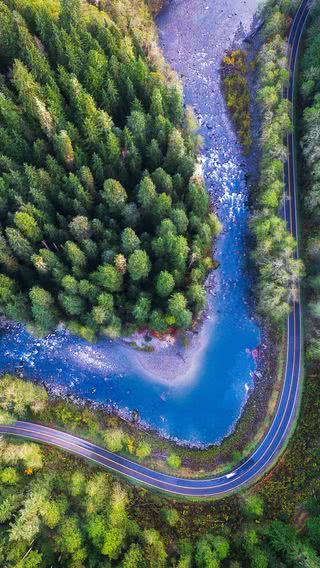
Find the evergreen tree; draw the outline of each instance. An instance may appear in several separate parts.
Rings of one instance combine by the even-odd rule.
[[[150,111],[151,115],[155,116],[164,114],[164,110],[162,96],[161,92],[159,88],[155,88],[152,93],[151,100]]]
[[[154,205],[157,196],[154,184],[150,178],[147,176],[142,179],[139,185],[138,194],[138,199],[139,203],[143,208],[148,209]]]
[[[162,271],[158,276],[156,282],[156,289],[158,294],[162,297],[166,297],[170,295],[175,285],[175,282],[173,277],[170,273],[166,271]]]
[[[6,235],[10,246],[13,251],[18,258],[27,262],[29,261],[32,255],[33,251],[31,244],[29,244],[28,240],[23,237],[19,230],[11,228],[6,228]]]
[[[121,241],[123,252],[126,254],[130,254],[134,252],[137,248],[139,248],[140,243],[140,239],[139,238],[136,234],[134,230],[130,228],[126,228],[122,233],[121,237]]]
[[[41,240],[42,236],[41,230],[40,230],[36,221],[29,213],[22,211],[17,211],[14,216],[14,222],[17,227],[26,238],[32,242],[35,242]]]
[[[151,264],[147,253],[143,250],[136,250],[129,256],[128,263],[128,271],[133,281],[144,279],[148,276],[151,268]]]
[[[71,140],[66,131],[63,130],[54,136],[53,141],[57,158],[64,164],[65,164],[68,169],[73,169],[74,161],[74,153]]]
[[[116,268],[109,264],[105,264],[98,267],[97,272],[92,275],[93,280],[99,285],[107,290],[111,292],[115,292],[119,291],[122,285],[122,276],[116,269]]]
[[[105,181],[103,187],[102,198],[107,205],[111,211],[115,212],[119,210],[123,207],[127,200],[127,195],[125,190],[122,186],[117,180],[110,179]]]
[[[45,334],[51,331],[57,325],[58,321],[57,317],[57,313],[54,306],[54,302],[53,298],[51,294],[45,290],[39,287],[33,287],[30,291],[31,308],[33,317],[35,322],[35,327],[36,331],[41,335]]]

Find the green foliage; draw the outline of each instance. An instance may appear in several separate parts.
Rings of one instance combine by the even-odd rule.
[[[255,519],[263,516],[263,500],[258,495],[252,494],[250,494],[245,497],[243,504],[243,512],[246,517]]]
[[[134,252],[137,248],[139,248],[140,243],[140,239],[132,228],[127,228],[122,232],[121,239],[122,246],[124,254],[130,254]]]
[[[35,416],[36,415],[43,411],[46,406],[48,398],[46,391],[38,385],[15,378],[10,375],[6,374],[1,379],[0,407],[2,410],[11,412],[15,416],[20,417],[27,417],[31,411]]]
[[[179,514],[176,509],[172,508],[167,508],[162,511],[165,522],[171,527],[173,527],[178,523],[179,519]]]
[[[213,536],[212,534],[208,534],[199,539],[197,544],[195,556],[196,566],[200,568],[219,568],[221,559],[222,561],[228,556],[229,552],[229,545],[228,541],[224,538],[219,536]]]
[[[156,290],[159,296],[164,297],[166,297],[170,295],[175,285],[174,279],[172,275],[167,271],[161,271],[157,278],[156,285]]]
[[[100,288],[108,290],[110,292],[116,292],[120,291],[123,281],[121,273],[118,272],[115,267],[109,264],[100,265],[97,272],[92,275],[92,279],[100,286]]]
[[[49,332],[57,323],[56,311],[54,305],[54,300],[52,296],[49,292],[42,288],[38,287],[32,287],[29,294],[31,302],[31,307],[34,323],[35,321],[35,330],[37,330],[40,335]]]
[[[151,264],[147,252],[143,250],[136,250],[129,256],[128,263],[128,271],[132,280],[134,281],[138,281],[147,277],[151,269]]]
[[[319,157],[320,139],[319,135],[320,115],[320,89],[319,85],[320,71],[320,64],[317,56],[320,37],[319,29],[320,17],[320,8],[315,6],[306,39],[305,48],[301,61],[300,79],[301,89],[301,101],[303,109],[301,124],[301,141],[303,164],[301,171],[304,192],[303,197],[303,203],[308,230],[307,251],[307,259],[309,276],[308,283],[309,292],[308,297],[309,304],[308,311],[311,317],[307,329],[308,349],[307,353],[309,360],[315,363],[320,360],[320,337],[319,304],[320,285],[319,281],[320,269],[319,243],[320,195],[320,178]]]
[[[190,326],[192,319],[192,314],[187,308],[186,310],[187,301],[182,293],[174,293],[170,298],[168,302],[168,306],[169,312],[175,319],[177,327],[182,328],[187,328]]]
[[[111,451],[115,452],[119,452],[122,448],[124,443],[124,432],[120,429],[109,429],[104,432],[103,437],[104,440],[108,449]]]
[[[181,458],[176,454],[170,454],[167,458],[167,462],[169,466],[173,469],[179,469],[181,465]]]
[[[140,441],[136,449],[136,455],[139,459],[143,459],[151,455],[151,445],[144,441]]]
[[[154,529],[150,528],[151,529],[145,529],[143,537],[145,542],[146,554],[147,566],[150,566],[150,568],[164,568],[166,565],[167,554],[166,551],[165,546],[160,534]]]
[[[17,227],[25,237],[32,241],[32,242],[41,240],[41,232],[35,220],[31,215],[27,213],[22,211],[17,211],[14,216],[14,222]]]
[[[167,83],[161,73],[162,59],[155,51],[153,24],[143,1],[137,0],[132,11],[127,0],[102,2],[100,8],[80,0],[50,0],[48,6],[40,0],[5,0],[0,3],[2,21],[1,40],[0,115],[1,125],[0,148],[5,166],[0,177],[0,273],[7,278],[14,276],[14,285],[4,279],[0,292],[0,310],[4,316],[27,323],[35,334],[47,334],[62,320],[75,333],[93,341],[99,333],[117,337],[122,330],[145,325],[162,332],[171,327],[189,327],[203,302],[188,294],[191,270],[200,268],[198,282],[202,283],[212,265],[204,260],[211,252],[211,242],[215,232],[206,191],[193,177],[196,145],[186,121],[180,89]],[[168,297],[173,292],[185,294],[187,305],[179,321],[166,323]],[[101,295],[106,291],[112,295],[107,306],[101,304]],[[196,224],[191,222],[194,212],[199,217]],[[124,16],[130,11],[130,27]],[[148,54],[147,44],[154,55]]]
[[[283,83],[288,80],[286,38],[288,15],[292,5],[288,2],[268,2],[262,11],[261,17],[266,20],[265,39],[258,53],[258,67],[259,89],[257,94],[262,124],[260,140],[261,149],[260,180],[256,198],[256,211],[250,224],[255,238],[255,249],[253,255],[258,271],[258,282],[257,291],[259,312],[277,324],[285,320],[290,310],[290,303],[297,299],[298,282],[303,275],[303,266],[301,261],[294,258],[296,243],[289,233],[285,223],[279,216],[279,209],[283,200],[284,181],[283,164],[287,157],[287,150],[284,144],[285,136],[291,128],[288,102],[283,99]]]
[[[247,55],[245,51],[240,49],[236,50],[231,50],[223,59],[223,82],[227,106],[230,111],[237,130],[238,134],[246,152],[248,152],[252,142],[251,137],[250,93],[247,77],[248,68],[247,61]]]

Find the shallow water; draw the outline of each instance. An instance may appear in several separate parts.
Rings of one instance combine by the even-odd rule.
[[[218,241],[215,256],[222,264],[210,283],[215,295],[209,293],[209,315],[197,340],[202,349],[192,347],[191,353],[185,355],[180,347],[175,349],[180,352],[167,360],[163,356],[163,365],[175,366],[186,355],[190,370],[189,376],[182,380],[157,382],[149,378],[141,365],[141,361],[152,361],[153,354],[138,354],[119,343],[103,339],[93,346],[61,330],[42,340],[32,338],[21,326],[4,324],[0,341],[0,370],[13,371],[20,366],[25,376],[41,379],[82,398],[115,405],[125,413],[138,409],[143,422],[180,441],[205,444],[221,440],[230,430],[240,413],[253,383],[256,365],[254,349],[260,344],[259,328],[251,315],[249,305],[250,293],[248,276],[246,272],[247,194],[241,153],[225,111],[219,84],[219,66],[224,50],[229,47],[235,37],[243,37],[250,28],[258,0],[173,0],[158,20],[161,43],[168,60],[182,77],[185,89],[186,103],[193,106],[202,125],[200,131],[204,138],[204,151],[201,159],[208,189],[214,200],[225,229]]]

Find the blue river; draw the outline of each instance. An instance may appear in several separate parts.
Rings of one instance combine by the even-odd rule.
[[[164,435],[189,444],[207,444],[219,441],[231,431],[254,385],[254,376],[257,365],[256,356],[261,339],[259,327],[252,314],[250,280],[247,271],[246,243],[248,228],[247,190],[245,178],[245,164],[225,110],[219,83],[219,63],[223,54],[235,35],[243,34],[249,30],[256,3],[252,0],[241,8],[241,22],[235,6],[243,3],[231,1],[173,0],[158,20],[160,39],[167,59],[181,77],[184,84],[186,103],[192,106],[198,118],[204,142],[199,166],[203,170],[208,190],[223,226],[223,232],[217,241],[214,256],[221,264],[208,281],[208,312],[194,346],[177,348],[175,355],[156,367],[157,371],[147,372],[148,360],[152,361],[154,354],[136,352],[119,341],[101,339],[93,346],[61,329],[45,338],[34,338],[20,325],[3,322],[0,333],[0,372],[21,370],[25,377],[44,381],[54,391],[115,407],[127,418],[134,409],[139,412],[141,423],[159,431]],[[175,376],[175,368],[187,376],[184,381]],[[168,379],[166,364],[171,366],[171,380]],[[228,35],[224,32],[228,16]],[[179,364],[185,357],[187,362],[184,366]]]

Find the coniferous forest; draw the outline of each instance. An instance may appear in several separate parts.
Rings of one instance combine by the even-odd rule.
[[[51,0],[46,3],[6,0],[0,2],[1,23],[0,40],[0,153],[0,206],[1,224],[0,247],[0,293],[1,311],[7,318],[27,323],[34,334],[47,334],[63,320],[72,332],[92,341],[99,333],[114,336],[146,327],[161,333],[171,328],[188,328],[205,304],[204,279],[212,267],[211,248],[213,235],[218,231],[218,221],[209,211],[208,196],[200,177],[195,176],[196,139],[187,127],[180,89],[174,82],[170,85],[158,68],[147,56],[142,41],[129,26],[121,26],[105,12],[78,0]]]

